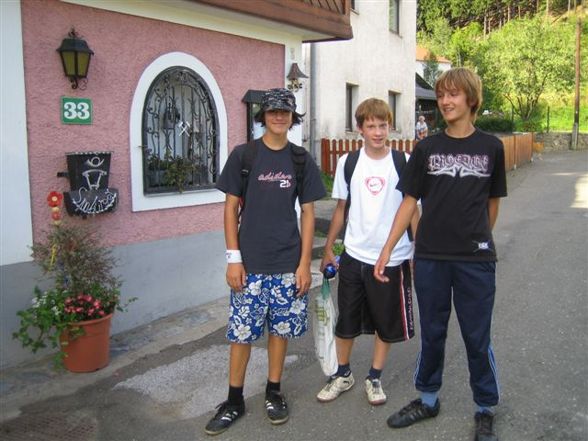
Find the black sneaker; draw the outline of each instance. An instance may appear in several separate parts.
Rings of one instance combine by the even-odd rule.
[[[490,413],[486,412],[478,412],[475,414],[476,428],[474,441],[498,441],[498,438],[494,432],[493,427],[494,416]]]
[[[407,427],[419,421],[437,416],[440,409],[440,402],[437,400],[434,407],[430,407],[421,402],[421,398],[413,401],[396,413],[390,416],[387,421],[388,426],[394,428],[400,428]]]
[[[287,404],[283,395],[278,392],[274,391],[270,391],[266,393],[265,402],[266,409],[267,415],[270,420],[272,424],[277,425],[285,423],[289,418]]]
[[[230,405],[227,400],[216,407],[218,410],[216,414],[208,423],[205,428],[205,432],[209,435],[217,435],[223,432],[229,428],[235,420],[245,414],[245,407],[244,403],[237,405]]]

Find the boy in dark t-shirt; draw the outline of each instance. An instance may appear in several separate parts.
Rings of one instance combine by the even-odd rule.
[[[251,144],[239,145],[231,153],[217,183],[217,188],[226,193],[224,221],[227,263],[227,282],[231,289],[230,305],[231,309],[226,337],[230,342],[229,382],[228,399],[218,406],[218,411],[204,429],[207,434],[216,435],[224,431],[245,412],[243,392],[245,376],[251,350],[251,343],[262,337],[266,326],[268,330],[268,376],[265,398],[267,416],[272,424],[284,424],[288,419],[288,408],[284,397],[280,391],[280,383],[289,339],[302,336],[307,328],[307,294],[311,281],[310,263],[314,229],[314,201],[324,197],[326,193],[318,168],[310,156],[304,151],[303,173],[299,175],[295,166],[293,149],[302,150],[288,141],[287,134],[290,128],[302,121],[302,115],[297,113],[294,94],[286,89],[271,89],[264,94],[259,112],[254,118],[266,128],[265,134]],[[243,179],[244,159],[247,149],[255,149],[247,179]],[[298,197],[301,210],[299,231],[295,203]],[[301,186],[297,181],[298,176],[303,177]]]
[[[491,232],[498,215],[499,199],[507,195],[503,144],[499,139],[475,128],[473,124],[482,101],[482,88],[479,76],[466,68],[455,68],[442,74],[435,84],[438,106],[447,124],[445,131],[426,138],[418,143],[402,175],[398,187],[405,195],[394,221],[387,241],[374,268],[374,277],[386,283],[383,270],[393,248],[408,225],[419,198],[422,204],[422,214],[415,243],[414,283],[419,307],[421,331],[421,348],[415,374],[415,386],[422,396],[388,418],[388,425],[394,428],[405,427],[424,419],[437,416],[440,408],[438,393],[441,388],[447,327],[453,301],[467,352],[471,388],[477,406],[475,441],[497,441],[493,425],[494,407],[499,402],[499,388],[490,334],[495,291],[496,250]]]

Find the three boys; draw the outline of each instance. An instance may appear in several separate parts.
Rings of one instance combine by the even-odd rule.
[[[329,262],[336,264],[331,248],[345,221],[345,207],[348,194],[353,195],[345,241],[346,251],[341,259],[339,273],[339,316],[336,329],[339,369],[317,396],[319,401],[331,401],[354,385],[349,362],[354,337],[362,333],[375,333],[372,364],[365,381],[368,400],[373,405],[385,403],[386,396],[381,387],[380,376],[392,342],[405,340],[413,336],[410,302],[410,267],[407,262],[413,252],[405,230],[416,221],[418,200],[422,201],[422,216],[415,244],[414,282],[419,306],[421,330],[421,351],[418,358],[414,383],[421,396],[388,418],[389,427],[401,428],[438,415],[440,408],[438,396],[441,387],[447,327],[453,301],[466,347],[474,401],[477,405],[475,441],[498,441],[494,429],[494,407],[499,401],[499,388],[490,336],[495,290],[496,251],[491,233],[498,215],[499,199],[507,195],[503,145],[497,138],[474,128],[475,119],[482,102],[480,77],[468,69],[458,68],[444,72],[435,85],[439,108],[447,124],[447,129],[418,143],[395,188],[398,177],[385,144],[390,122],[386,103],[374,99],[363,102],[356,112],[357,125],[366,142],[348,187],[343,174],[346,155],[338,162],[333,197],[339,200],[331,222],[321,269]],[[219,433],[244,413],[242,386],[248,355],[234,341],[231,345],[231,365],[229,398],[208,425],[221,427],[206,431],[210,434]],[[286,422],[287,412],[285,402],[278,388],[286,346],[281,342],[277,351],[282,364],[273,375],[271,354],[266,401],[277,406],[276,423]],[[218,186],[228,193],[225,212],[225,232],[229,257],[238,248],[237,229],[238,192],[221,186],[222,176]],[[303,225],[314,225],[314,216],[304,216],[304,211],[312,211],[312,203],[303,201],[302,256],[296,272],[297,287],[308,289],[306,257],[313,233]],[[254,289],[259,281],[241,266],[233,267],[230,259],[227,274],[235,317],[241,291],[246,282]],[[232,318],[228,334],[238,341],[245,333],[239,319]],[[241,404],[230,400],[240,386]],[[268,343],[268,352],[276,338],[274,334]]]

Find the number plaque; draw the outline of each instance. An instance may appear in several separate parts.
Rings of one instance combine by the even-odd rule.
[[[85,125],[92,124],[92,103],[90,98],[84,98],[62,97],[61,100],[61,120],[63,124],[79,124]]]

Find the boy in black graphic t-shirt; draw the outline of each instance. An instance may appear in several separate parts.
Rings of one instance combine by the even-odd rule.
[[[231,311],[226,335],[230,343],[229,388],[227,400],[220,404],[214,417],[206,424],[205,433],[216,436],[228,429],[245,411],[243,388],[252,343],[262,337],[267,326],[268,332],[268,377],[265,396],[265,409],[270,422],[275,425],[286,423],[289,416],[286,401],[279,388],[289,339],[302,336],[307,328],[308,291],[311,281],[310,263],[314,229],[314,201],[324,197],[326,193],[318,168],[308,153],[288,141],[287,134],[292,126],[302,121],[302,116],[296,112],[295,96],[288,89],[270,89],[263,95],[260,110],[254,119],[265,127],[265,134],[251,144],[238,145],[231,153],[217,183],[217,188],[226,194],[224,218],[227,264],[226,279],[231,289],[230,300]],[[303,153],[303,169],[301,175],[294,164],[294,152],[300,157],[300,149]],[[244,179],[245,157],[251,159],[248,179]],[[301,209],[299,231],[295,202],[298,197]],[[255,149],[255,155],[247,155],[247,149]],[[297,182],[299,175],[302,182]]]
[[[495,291],[496,250],[492,236],[492,229],[497,218],[500,197],[506,197],[506,181],[503,144],[499,139],[476,129],[473,124],[482,101],[481,81],[476,74],[466,68],[455,68],[442,74],[435,85],[439,109],[448,125],[445,131],[426,138],[418,143],[397,186],[406,195],[396,216],[387,241],[374,268],[374,277],[386,283],[383,270],[393,248],[407,227],[418,200],[422,202],[422,214],[415,242],[414,282],[419,308],[421,331],[421,349],[415,374],[415,386],[422,396],[388,418],[388,425],[394,428],[405,427],[424,419],[437,416],[440,408],[438,393],[441,388],[447,327],[453,301],[467,351],[471,388],[477,406],[475,441],[497,441],[493,426],[494,407],[499,402],[499,389],[490,333]]]

